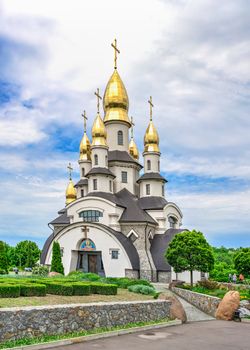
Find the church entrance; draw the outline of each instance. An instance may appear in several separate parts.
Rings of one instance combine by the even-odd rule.
[[[92,254],[90,255],[89,253],[88,258],[88,272],[95,273],[97,273],[97,255],[92,255]]]
[[[86,251],[78,251],[78,257],[77,270],[87,273],[87,272],[94,273],[98,274],[102,276],[105,276],[104,267],[103,267],[101,251],[90,252]]]

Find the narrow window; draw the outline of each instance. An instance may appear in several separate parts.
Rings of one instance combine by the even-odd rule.
[[[160,173],[160,161],[158,161],[158,170]]]
[[[105,159],[105,163],[107,167],[108,165],[108,158],[106,154]]]
[[[93,179],[93,190],[97,190],[97,179]]]
[[[122,182],[123,183],[127,183],[127,172],[123,171],[121,172]]]
[[[98,165],[98,156],[96,153],[94,156],[94,165]]]
[[[120,129],[118,132],[118,137],[117,135],[118,139],[118,145],[123,145],[123,133]]]
[[[150,195],[150,184],[146,184],[146,195]]]
[[[82,177],[86,176],[85,175],[85,168],[82,168]]]
[[[81,189],[81,197],[84,197],[84,191],[85,190]]]
[[[112,181],[110,179],[109,184],[109,189],[111,193],[112,191]]]
[[[147,160],[147,170],[151,170],[151,161],[149,160]]]
[[[162,194],[163,198],[165,194],[164,188],[164,185],[162,185]]]

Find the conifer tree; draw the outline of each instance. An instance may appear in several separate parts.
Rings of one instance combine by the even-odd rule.
[[[8,266],[7,253],[5,247],[5,243],[2,241],[0,241],[0,274],[7,274],[8,272]]]
[[[64,274],[64,268],[62,262],[61,255],[60,246],[58,242],[54,242],[53,244],[52,253],[51,272],[57,272],[63,274]]]

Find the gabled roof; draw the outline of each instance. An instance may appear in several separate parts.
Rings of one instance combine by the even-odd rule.
[[[168,203],[165,198],[157,196],[146,196],[148,197],[143,197],[138,200],[140,208],[144,210],[156,210],[163,209],[167,204]]]
[[[96,192],[91,192],[86,195],[86,197],[96,197],[103,198],[112,202],[120,206],[124,207],[116,196],[116,194],[104,192],[98,191],[94,191]]]
[[[167,180],[160,174],[156,172],[148,172],[150,173],[146,173],[141,176],[137,181],[138,183],[144,180],[155,180],[167,182]]]
[[[165,252],[171,241],[176,234],[181,232],[185,230],[186,229],[174,229],[172,228],[167,230],[164,234],[156,234],[153,239],[151,245],[150,251],[156,268],[159,271],[171,271],[171,267],[169,263],[166,260],[164,256]]]
[[[116,161],[129,163],[133,163],[137,165],[141,168],[143,168],[143,166],[136,160],[131,156],[130,155],[127,151],[123,151],[116,150],[112,151],[109,151],[108,154],[108,162]]]
[[[70,220],[68,216],[67,217],[67,213],[65,210],[65,212],[55,219],[48,224],[56,225],[59,224],[57,225],[61,224],[64,225],[64,224],[66,225],[70,223]]]
[[[108,168],[98,167],[94,167],[84,176],[88,177],[90,175],[94,175],[99,174],[111,176],[114,178],[116,177]]]

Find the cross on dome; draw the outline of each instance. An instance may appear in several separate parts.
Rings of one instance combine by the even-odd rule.
[[[86,112],[85,109],[81,115],[84,119],[84,132],[86,132],[86,123],[88,119],[86,115]]]
[[[131,116],[130,120],[131,122],[131,138],[133,138],[133,128],[135,125],[133,117]]]
[[[114,49],[114,69],[117,69],[117,53],[121,54],[120,53],[120,51],[117,47],[117,39],[114,39],[114,43],[111,43],[111,45]]]
[[[152,96],[150,96],[150,100],[149,98],[148,102],[150,106],[150,121],[152,121],[152,111],[153,113],[152,109],[154,106],[152,102]]]
[[[69,163],[67,167],[67,168],[69,171],[69,178],[71,181],[73,168],[70,162]]]
[[[100,111],[100,100],[102,100],[102,96],[101,98],[99,91],[99,88],[97,88],[97,90],[94,94],[96,95],[97,99],[97,111],[98,115]]]

